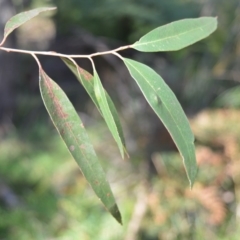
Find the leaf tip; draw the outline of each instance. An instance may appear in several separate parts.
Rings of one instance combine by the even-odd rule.
[[[119,224],[123,225],[121,214],[118,208],[117,204],[115,204],[110,208],[109,209],[109,210],[112,215],[117,221]]]
[[[196,177],[198,172],[198,168],[196,167],[194,167],[194,168],[190,174],[189,173],[188,179],[189,177],[190,188],[192,191],[193,186],[195,182]]]

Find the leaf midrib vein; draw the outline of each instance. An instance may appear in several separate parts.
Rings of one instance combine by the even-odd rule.
[[[159,39],[152,41],[141,43],[141,41],[140,43],[141,39],[131,46],[134,46],[132,47],[137,46],[141,46],[150,44],[163,41],[168,40],[166,39],[176,38],[185,34],[189,33],[193,31],[195,31],[199,29],[205,28],[206,26],[211,24],[212,23],[208,23],[204,25],[205,26],[195,28],[189,31],[187,31],[177,35],[173,35],[165,38]]]
[[[169,110],[164,101],[163,100],[163,104],[168,111],[176,125],[178,129],[181,134],[182,137],[184,141],[187,146],[188,152],[188,157],[190,157],[190,154],[188,145],[189,145],[185,140],[184,136],[181,130],[175,120],[171,113],[171,111],[169,111]],[[137,68],[135,68],[130,62],[130,66],[131,64],[135,70],[139,73],[150,86],[156,94],[157,94],[154,88],[145,77],[141,72],[139,72]]]
[[[103,87],[99,78],[98,79],[98,75],[95,75],[94,80],[96,77],[96,81],[98,85],[100,92],[101,92],[100,97],[104,106],[102,106],[106,109],[101,109],[101,105],[99,102],[99,106],[102,112],[104,119],[105,119],[106,123],[108,123],[104,116],[107,113],[111,119],[111,125],[114,129],[113,130],[116,134],[117,135],[117,139],[116,140],[113,134],[113,136],[118,145],[118,146],[120,149],[121,154],[123,157],[123,152],[124,152],[121,146],[123,146],[118,130],[113,117],[108,104],[107,101],[105,94],[105,91]],[[105,113],[104,115],[103,111],[105,111]],[[112,130],[110,130],[111,131],[112,133]],[[97,96],[96,97],[97,99]]]

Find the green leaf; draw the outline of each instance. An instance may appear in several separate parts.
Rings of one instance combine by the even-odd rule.
[[[129,71],[132,77],[133,77],[140,88],[146,99],[157,115],[160,118],[172,137],[183,159],[183,161],[191,187],[192,187],[197,171],[197,167],[195,155],[194,138],[193,134],[190,127],[188,120],[183,111],[182,108],[174,94],[161,77],[153,70],[147,66],[143,64],[127,58],[122,58]]]
[[[196,42],[208,36],[217,29],[217,18],[211,17],[200,17],[202,18],[190,19],[185,19],[177,21],[171,23],[157,28],[151,31],[145,35],[138,41],[134,43],[131,47],[137,50],[144,52],[170,51],[179,50]]]
[[[80,67],[75,65],[73,62],[68,59],[64,58],[61,58],[64,62],[74,74],[85,89],[89,95],[99,111],[107,123],[108,119],[106,117],[103,113],[101,109],[97,99],[95,95],[94,88],[94,77],[88,72]],[[107,92],[104,90],[108,106],[111,114],[116,126],[117,130],[119,136],[121,141],[121,145],[124,147],[124,151],[125,151],[127,155],[125,140],[122,128],[118,114],[114,104]]]
[[[44,8],[39,8],[28,11],[23,12],[16,15],[9,19],[5,26],[4,33],[4,37],[1,44],[0,45],[5,42],[6,39],[9,34],[17,28],[26,22],[30,20],[39,14],[39,13],[47,11],[54,10],[57,8],[55,7],[42,7]]]
[[[107,209],[120,224],[121,222],[121,216],[117,206],[109,184],[106,179],[105,174],[98,159],[84,127],[79,117],[70,101],[62,90],[54,81],[50,79],[44,71],[40,69],[40,89],[43,101],[48,112],[57,130],[65,143],[67,147],[79,166],[83,174],[93,189],[96,194],[101,200]]]
[[[116,123],[110,109],[105,92],[99,77],[94,67],[94,90],[95,96],[102,114],[111,133],[117,144],[121,154],[122,158],[124,158],[124,147],[120,137]]]

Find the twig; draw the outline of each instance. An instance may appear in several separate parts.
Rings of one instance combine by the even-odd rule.
[[[95,53],[87,55],[71,55],[63,54],[52,51],[33,51],[18,49],[2,47],[0,47],[0,51],[1,50],[9,52],[15,52],[19,53],[28,54],[33,56],[33,54],[36,55],[43,55],[59,57],[72,58],[91,58],[97,56],[109,54],[114,54],[119,51],[125,50],[126,49],[131,48],[131,45],[127,45],[127,46],[120,47],[112,50],[100,52]]]

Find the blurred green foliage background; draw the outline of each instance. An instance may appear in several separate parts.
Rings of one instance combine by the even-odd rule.
[[[68,0],[12,0],[11,10],[18,12],[40,6],[57,6],[57,12],[39,17],[17,30],[12,42],[15,47],[39,50],[52,50],[64,53],[78,53],[85,54],[109,49],[135,42],[144,34],[154,28],[179,19],[206,16],[218,16],[219,25],[217,30],[213,35],[202,41],[179,52],[144,54],[132,50],[123,52],[124,55],[146,63],[160,73],[176,94],[189,118],[196,140],[196,151],[199,168],[198,178],[192,191],[190,191],[181,159],[171,139],[162,125],[150,108],[129,76],[121,62],[110,56],[95,58],[96,65],[105,86],[117,105],[122,122],[131,159],[121,160],[113,140],[96,110],[79,84],[59,60],[45,57],[40,58],[46,72],[63,87],[78,111],[85,125],[109,180],[123,216],[123,226],[119,225],[105,210],[90,188],[56,132],[44,108],[38,89],[38,71],[33,60],[28,57],[11,54],[10,58],[18,67],[14,68],[15,77],[11,85],[12,93],[8,96],[15,101],[8,109],[0,107],[0,240],[56,239],[60,240],[77,239],[109,240],[120,239],[129,240],[140,239],[144,240],[219,239],[239,240],[240,168],[240,113],[239,108],[240,24],[240,4],[238,0],[174,0],[170,1],[138,0]],[[91,71],[89,62],[79,60],[79,65]],[[7,84],[7,79],[0,73],[0,82]]]

